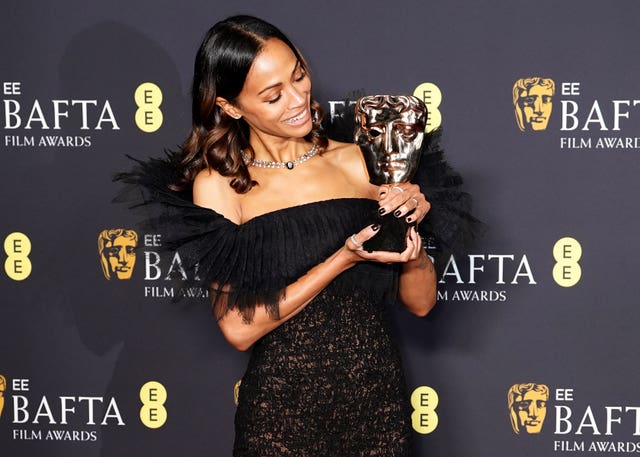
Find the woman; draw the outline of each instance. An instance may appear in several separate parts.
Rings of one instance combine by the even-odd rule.
[[[311,95],[311,81],[306,62],[289,40],[276,28],[254,17],[236,16],[216,24],[205,37],[196,58],[193,86],[193,129],[183,147],[179,165],[183,188],[192,186],[193,206],[181,203],[174,196],[162,197],[166,206],[179,207],[180,221],[192,231],[175,244],[190,252],[200,251],[200,256],[192,259],[210,288],[210,295],[220,328],[228,341],[239,350],[253,349],[249,365],[240,385],[234,456],[408,456],[411,417],[398,352],[391,336],[385,308],[397,295],[406,308],[417,316],[425,316],[435,304],[435,272],[414,227],[408,230],[404,252],[365,252],[361,243],[377,234],[378,226],[366,226],[371,213],[376,210],[419,222],[431,208],[416,184],[377,187],[370,184],[360,150],[355,145],[327,140],[319,129],[321,110]]]

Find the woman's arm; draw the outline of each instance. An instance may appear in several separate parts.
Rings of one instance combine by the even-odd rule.
[[[342,272],[352,267],[357,262],[349,252],[349,248],[345,245],[324,261],[314,267],[297,280],[285,288],[283,298],[279,304],[279,319],[275,320],[267,313],[264,307],[258,306],[251,322],[247,323],[240,312],[233,310],[227,312],[218,322],[220,329],[229,343],[240,351],[246,351],[259,339],[297,314],[333,280]]]
[[[333,280],[341,273],[352,267],[359,262],[366,260],[388,263],[400,262],[410,257],[415,250],[414,240],[410,242],[407,251],[400,253],[379,251],[371,253],[362,250],[361,243],[374,236],[377,232],[378,228],[374,226],[368,226],[353,236],[359,243],[354,243],[351,237],[346,240],[344,245],[327,259],[314,267],[297,280],[285,288],[284,297],[279,304],[280,319],[274,320],[266,311],[264,307],[257,307],[252,321],[248,323],[244,320],[242,314],[235,310],[227,312],[218,322],[223,334],[230,344],[239,350],[244,351],[248,349],[259,339],[297,314]]]
[[[360,244],[376,235],[378,228],[374,226],[368,226],[353,236],[357,240],[357,245],[350,236],[341,248],[324,261],[314,267],[297,280],[285,288],[284,297],[279,304],[280,319],[274,320],[266,311],[264,307],[257,307],[252,321],[248,324],[237,310],[227,312],[218,322],[223,334],[232,346],[241,351],[247,350],[259,339],[297,314],[334,279],[342,272],[365,260],[386,263],[404,263],[403,271],[400,277],[401,298],[408,309],[418,315],[426,315],[435,303],[435,274],[428,256],[426,265],[421,255],[427,256],[415,231],[407,239],[407,249],[401,253],[381,251],[365,252]]]
[[[402,270],[399,279],[399,284],[398,295],[401,301],[408,310],[414,314],[421,317],[426,316],[436,303],[436,276],[434,267],[426,252],[422,247],[420,238],[414,228],[410,228],[410,236],[419,239],[414,242],[419,250],[417,257],[403,264]]]

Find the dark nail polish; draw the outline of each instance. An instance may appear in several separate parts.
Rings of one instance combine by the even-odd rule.
[[[386,192],[381,192],[379,196],[381,197],[379,198],[383,198],[386,194]]]
[[[412,222],[412,218],[411,217],[407,217],[406,219],[407,223],[411,223]]]
[[[380,208],[378,211],[379,214],[381,215],[385,214],[386,211],[385,208]]]
[[[394,212],[394,216],[399,217],[401,215],[401,211],[400,210],[397,210]]]
[[[380,226],[379,224],[372,224],[371,228],[372,228],[373,231],[375,231],[379,230]]]

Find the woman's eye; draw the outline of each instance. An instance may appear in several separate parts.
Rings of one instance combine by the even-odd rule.
[[[273,104],[280,100],[281,96],[281,94],[278,94],[275,98],[266,101],[268,102],[266,103]]]
[[[303,80],[306,76],[306,72],[302,71],[300,75],[295,78],[295,81],[298,82]]]

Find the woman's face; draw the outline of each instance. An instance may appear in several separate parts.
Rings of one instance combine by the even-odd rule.
[[[287,45],[278,39],[268,39],[255,59],[248,73],[242,90],[236,100],[235,108],[248,124],[252,133],[265,134],[282,138],[304,137],[312,130],[310,103],[311,82],[301,63]]]

